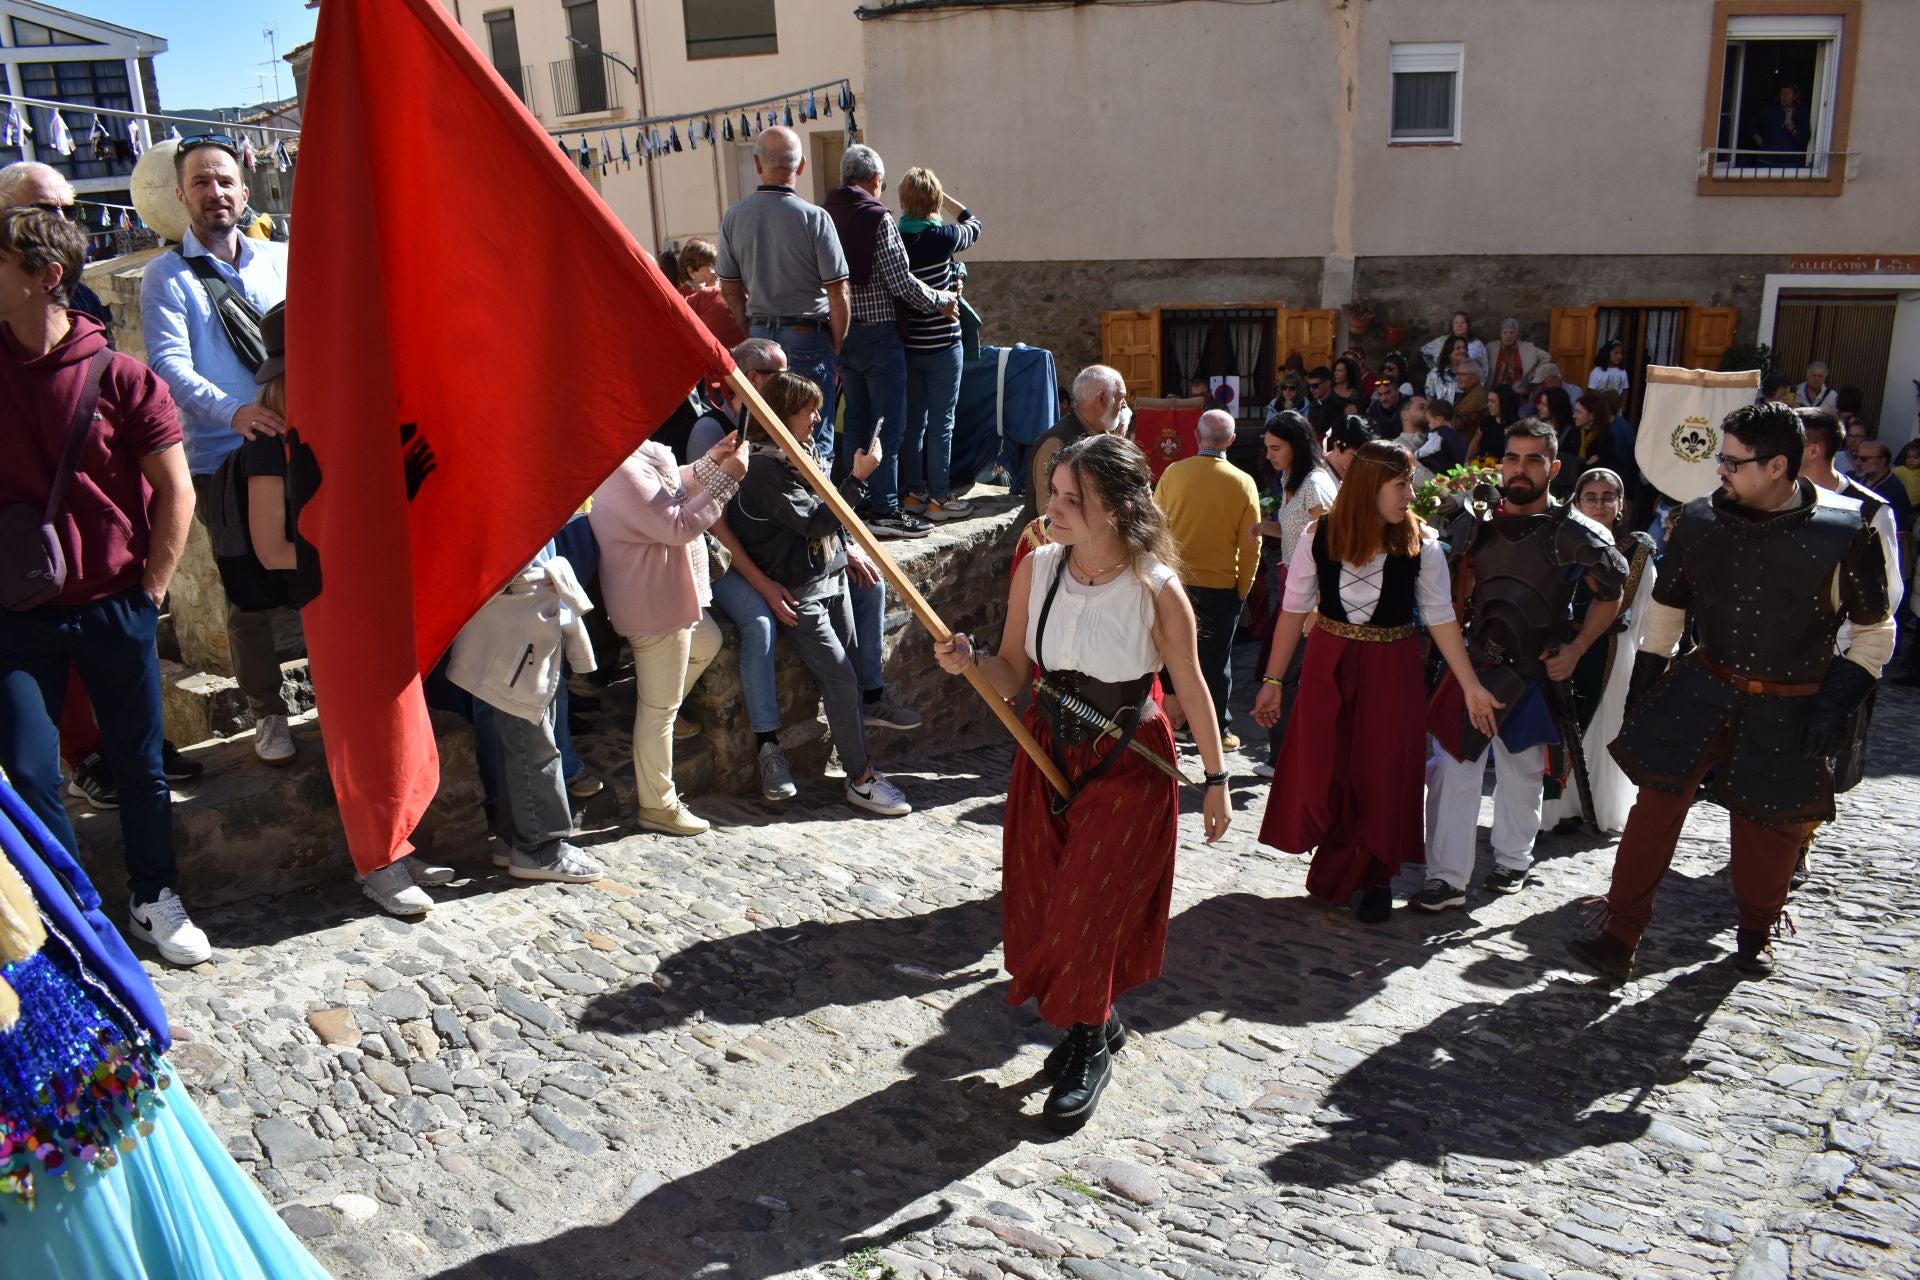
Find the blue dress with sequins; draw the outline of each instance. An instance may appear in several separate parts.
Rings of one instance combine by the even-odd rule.
[[[72,1280],[325,1280],[326,1275],[231,1158],[165,1062],[166,1029],[151,985],[101,915],[91,885],[4,779],[0,779],[0,847],[29,890],[48,936],[39,951],[0,966],[0,975],[18,998],[19,1018],[0,1034],[0,1254],[6,1274]]]

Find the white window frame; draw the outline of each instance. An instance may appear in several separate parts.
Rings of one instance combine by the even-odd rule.
[[[1462,110],[1464,75],[1464,42],[1399,43],[1390,45],[1389,92],[1387,107],[1388,141],[1390,145],[1409,146],[1458,144],[1462,139]],[[1451,133],[1446,136],[1400,137],[1393,133],[1393,112],[1396,78],[1399,73],[1427,73],[1445,72],[1453,74],[1453,98],[1451,106]]]
[[[1808,113],[1814,125],[1811,152],[1813,159],[1804,172],[1805,179],[1824,179],[1830,176],[1834,119],[1838,98],[1838,83],[1845,20],[1839,15],[1733,15],[1727,20],[1726,45],[1771,39],[1820,42],[1814,77],[1815,90],[1808,93]],[[1783,176],[1773,168],[1735,165],[1730,158],[1714,157],[1709,171],[1715,179],[1750,180],[1778,179]],[[1731,90],[1736,107],[1742,98],[1743,82],[1721,87],[1723,104]],[[1737,144],[1740,136],[1740,123],[1736,118],[1734,138]],[[1744,79],[1745,59],[1740,60],[1740,78]],[[1719,53],[1725,59],[1725,45]]]

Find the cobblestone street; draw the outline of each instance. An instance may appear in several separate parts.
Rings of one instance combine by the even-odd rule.
[[[918,812],[902,822],[859,818],[818,778],[778,817],[748,803],[696,801],[717,828],[701,838],[586,836],[612,877],[593,887],[524,886],[473,851],[463,880],[421,924],[380,917],[351,884],[203,915],[217,952],[210,967],[158,975],[181,1039],[173,1058],[230,1148],[325,1264],[344,1277],[882,1276],[1003,1280],[1344,1276],[1920,1276],[1920,803],[1920,694],[1882,689],[1869,780],[1843,800],[1770,982],[1735,981],[1723,811],[1696,807],[1631,986],[1610,991],[1573,972],[1562,948],[1608,880],[1611,846],[1544,836],[1535,885],[1522,894],[1369,928],[1304,896],[1304,862],[1255,846],[1267,786],[1235,757],[1236,826],[1220,848],[1205,849],[1189,802],[1165,977],[1120,1005],[1134,1030],[1097,1118],[1078,1136],[1053,1141],[1037,1121],[1049,1030],[1027,1009],[1006,1009],[998,959],[998,825],[1009,750],[893,763]]]

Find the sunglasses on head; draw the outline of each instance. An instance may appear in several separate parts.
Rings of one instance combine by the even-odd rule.
[[[237,156],[240,149],[240,143],[230,134],[218,132],[209,132],[192,135],[182,138],[177,147],[177,155],[184,155],[196,149],[207,146],[215,146],[231,152]]]

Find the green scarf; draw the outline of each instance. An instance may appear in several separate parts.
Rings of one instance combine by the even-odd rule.
[[[936,214],[930,218],[912,217],[902,217],[899,221],[899,229],[902,234],[916,233],[940,225],[940,217]]]

